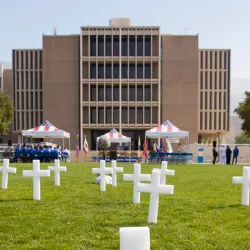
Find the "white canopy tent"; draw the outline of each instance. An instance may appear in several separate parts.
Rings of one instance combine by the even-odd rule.
[[[59,129],[54,126],[48,121],[46,120],[45,122],[38,126],[34,128],[26,130],[22,130],[22,137],[35,138],[58,138],[63,139],[63,148],[64,146],[64,138],[69,139],[69,150],[70,148],[70,134],[67,132]]]

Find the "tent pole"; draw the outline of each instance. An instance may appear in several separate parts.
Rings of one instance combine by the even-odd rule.
[[[64,147],[64,137],[63,139],[63,149]]]
[[[69,152],[70,150],[70,137],[69,139]]]

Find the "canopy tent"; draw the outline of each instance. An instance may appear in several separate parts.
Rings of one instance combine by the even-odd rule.
[[[109,139],[110,143],[131,143],[131,138],[128,137],[123,135],[114,128],[112,129],[107,133],[104,135]],[[100,137],[97,137],[97,143],[98,141]]]
[[[173,137],[184,138],[189,137],[189,133],[188,131],[184,131],[180,129],[174,125],[168,120],[163,123],[163,124],[159,126],[146,131],[145,136],[149,138],[156,138],[169,137]]]
[[[59,129],[46,120],[45,122],[44,122],[40,125],[34,128],[26,130],[22,130],[22,136],[32,138],[59,138],[63,139],[63,148],[64,146],[64,138],[68,138],[69,140],[69,149],[70,147],[70,134],[67,132]]]

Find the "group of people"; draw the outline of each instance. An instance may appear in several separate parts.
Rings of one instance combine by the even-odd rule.
[[[41,160],[39,161],[48,163],[52,162],[56,159],[65,160],[65,161],[70,157],[70,153],[68,149],[64,148],[62,152],[59,145],[57,145],[57,147],[52,148],[52,146],[48,146],[46,145],[42,147],[43,146],[35,146],[31,145],[26,146],[25,143],[22,147],[19,145],[15,148],[15,152],[14,161],[17,162],[19,161],[24,162],[31,162],[35,159]]]
[[[226,148],[223,144],[222,146],[219,153],[220,153],[220,162],[221,164],[225,164],[230,165],[231,161],[232,154],[233,154],[232,165],[235,163],[236,165],[237,163],[237,159],[239,155],[239,150],[237,146],[236,145],[233,151],[232,151],[229,146],[226,146]],[[213,159],[212,163],[215,164],[216,162],[216,160],[219,154],[218,153],[216,150],[215,146],[213,149]]]

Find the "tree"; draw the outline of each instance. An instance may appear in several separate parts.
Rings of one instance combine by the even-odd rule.
[[[250,137],[243,132],[242,131],[241,135],[235,137],[235,143],[238,144],[250,144]]]
[[[8,128],[8,127],[11,123],[13,119],[13,115],[14,109],[12,100],[10,96],[9,96],[4,92],[0,90],[0,134],[5,135],[7,134]]]
[[[103,150],[103,158],[105,161],[105,150],[107,150],[110,146],[111,145],[108,137],[104,135],[103,135],[99,138],[98,143],[98,148],[101,150]]]
[[[250,137],[250,92],[246,91],[245,94],[245,98],[243,102],[239,102],[238,107],[233,111],[238,114],[239,118],[243,120],[242,126],[242,130],[244,131],[246,135]]]

